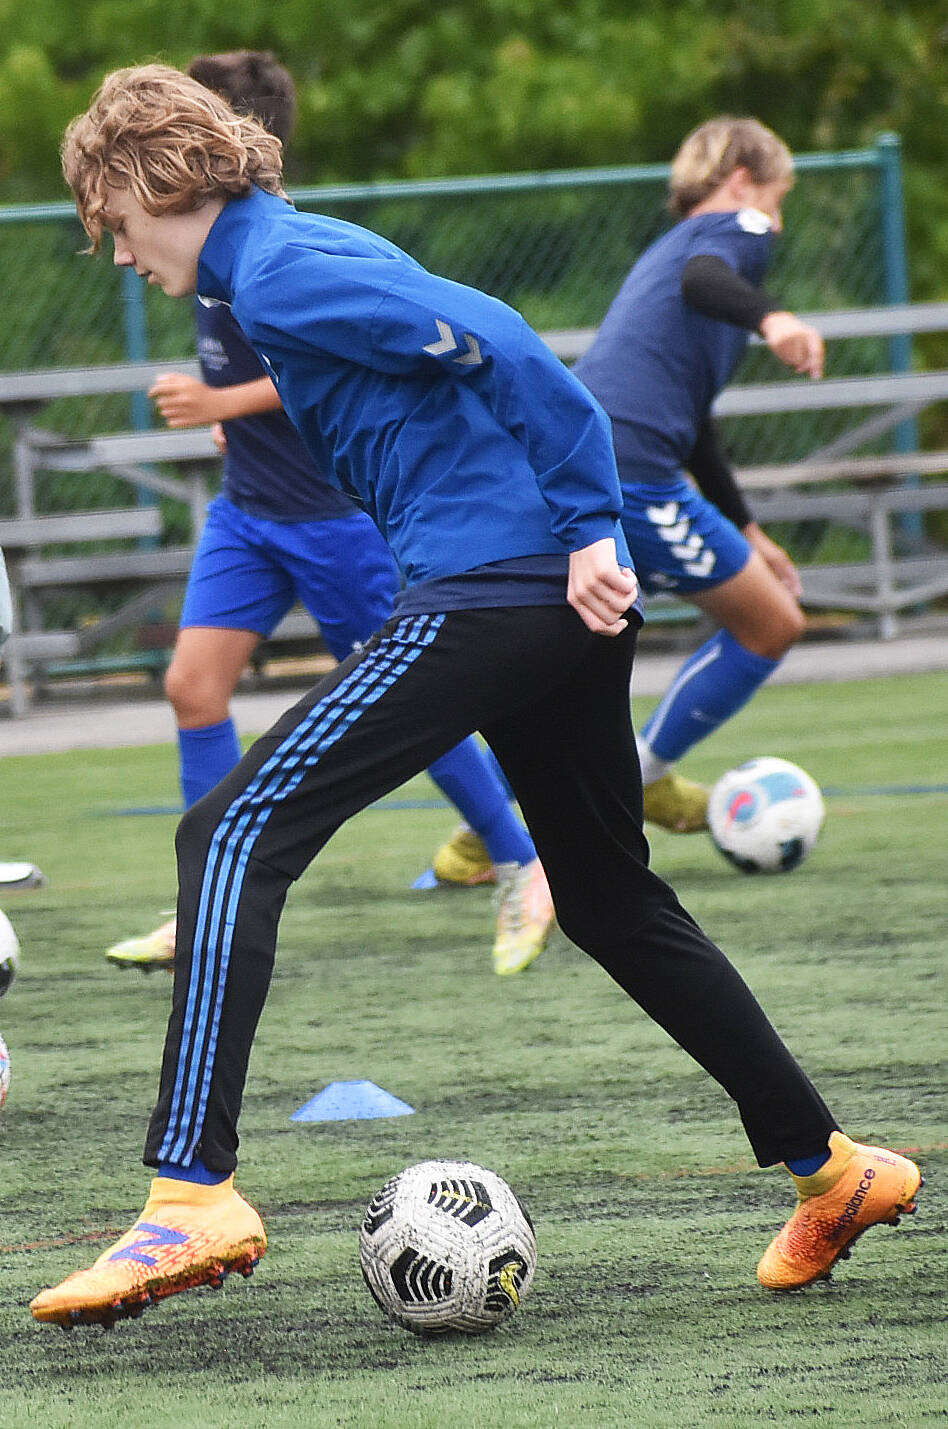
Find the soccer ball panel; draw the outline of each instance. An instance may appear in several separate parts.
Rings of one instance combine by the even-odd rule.
[[[360,1259],[367,1286],[382,1310],[396,1323],[418,1334],[438,1334],[453,1331],[475,1333],[492,1328],[512,1315],[529,1289],[536,1263],[536,1244],[532,1224],[516,1195],[500,1176],[471,1162],[437,1161],[420,1162],[387,1181],[368,1205],[360,1231]]]
[[[1,1110],[8,1094],[10,1083],[10,1060],[8,1051],[4,1040],[0,1036],[0,1108]]]
[[[0,909],[0,998],[7,992],[15,977],[19,963],[19,944],[15,931],[7,916]]]
[[[788,872],[802,863],[816,843],[825,815],[822,795],[815,781],[802,769],[788,761],[772,756],[753,759],[723,775],[711,790],[707,819],[714,844],[727,859],[744,872]]]

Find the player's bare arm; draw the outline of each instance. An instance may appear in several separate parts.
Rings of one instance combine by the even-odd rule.
[[[230,420],[279,409],[281,404],[275,385],[266,377],[227,387],[214,387],[183,373],[170,372],[159,375],[148,394],[155,402],[161,415],[171,428],[183,428]]]
[[[579,614],[589,629],[596,633],[613,636],[620,634],[629,624],[624,615],[638,595],[638,584],[633,572],[628,567],[620,567],[617,560],[615,542],[612,538],[605,538],[570,554],[567,601]]]

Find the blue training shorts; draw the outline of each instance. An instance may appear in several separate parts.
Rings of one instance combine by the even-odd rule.
[[[363,512],[327,520],[283,522],[252,516],[220,496],[211,501],[189,578],[180,621],[181,627],[207,627],[248,630],[267,638],[298,599],[316,620],[329,649],[340,661],[365,641],[389,618],[401,582],[393,557],[373,522]]]
[[[744,535],[684,477],[678,480],[633,485],[623,480],[624,507],[621,520],[640,585],[646,593],[673,592],[677,593],[700,592],[717,586],[744,569],[752,550]]]

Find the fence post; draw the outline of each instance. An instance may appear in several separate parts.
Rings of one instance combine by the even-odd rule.
[[[126,355],[129,362],[147,361],[148,356],[148,337],[143,285],[141,280],[132,268],[126,267],[121,270],[123,320]],[[146,430],[150,425],[150,414],[147,397],[140,391],[131,394],[130,409],[132,426],[137,430]]]
[[[148,336],[144,284],[132,268],[126,267],[121,270],[123,317],[126,355],[129,362],[146,361],[148,357]],[[130,418],[134,430],[147,430],[152,423],[148,398],[144,392],[136,391],[130,395]],[[143,487],[136,486],[136,503],[141,507],[157,505],[157,496]],[[144,548],[154,548],[157,544],[156,537],[141,537],[138,544]]]
[[[877,135],[876,145],[879,167],[884,298],[890,305],[909,302],[909,288],[900,136],[891,131]],[[889,359],[893,372],[910,371],[912,366],[912,339],[910,334],[897,334],[889,338]],[[907,512],[900,515],[897,523],[905,544],[912,549],[920,549],[923,543],[923,520],[920,512]],[[916,420],[911,419],[897,425],[893,434],[894,449],[898,452],[917,451],[919,440]],[[917,484],[917,478],[908,477],[906,484]]]

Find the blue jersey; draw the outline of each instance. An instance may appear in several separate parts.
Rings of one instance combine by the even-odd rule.
[[[622,503],[608,419],[581,383],[568,372],[518,314],[497,299],[429,273],[385,238],[336,219],[299,212],[284,200],[257,189],[224,205],[199,255],[198,293],[227,305],[277,385],[282,402],[322,472],[372,514],[410,586],[523,556],[564,555],[608,536],[616,540],[621,564],[632,565],[618,522]]]
[[[293,424],[281,409],[223,422],[227,446],[223,464],[222,494],[239,508],[255,516],[278,521],[310,521],[353,515],[354,504],[336,487],[322,479]],[[255,381],[268,375],[227,307],[196,302],[197,348],[204,381],[211,387],[226,387]]]
[[[613,418],[629,425],[623,431],[623,477],[647,483],[677,477],[690,458],[700,428],[709,414],[713,401],[729,379],[750,338],[747,330],[704,314],[684,301],[681,278],[689,259],[703,254],[721,258],[756,287],[762,281],[771,253],[771,220],[756,210],[702,214],[681,221],[649,247],[632,268],[610,308],[593,343],[573,369]]]

